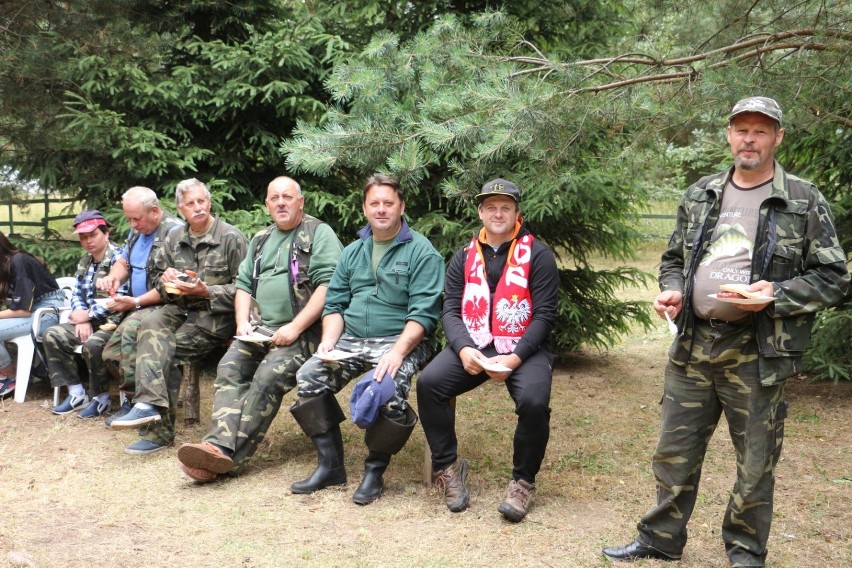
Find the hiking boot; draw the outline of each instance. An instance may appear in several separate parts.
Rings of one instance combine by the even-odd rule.
[[[446,469],[437,472],[434,476],[434,483],[443,492],[446,505],[451,512],[461,512],[469,506],[469,494],[465,485],[468,474],[468,463],[463,459],[458,459]]]
[[[519,522],[527,515],[533,495],[535,491],[535,485],[522,480],[513,480],[509,483],[506,499],[499,505],[498,510],[506,519],[512,522]]]
[[[211,482],[217,479],[218,475],[217,473],[201,468],[196,468],[190,467],[182,463],[178,463],[182,472],[193,481],[200,484]]]

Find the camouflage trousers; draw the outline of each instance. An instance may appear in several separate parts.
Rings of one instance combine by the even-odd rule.
[[[224,336],[211,335],[210,330],[200,328],[195,322],[197,314],[170,303],[142,318],[137,335],[136,366],[136,388],[133,401],[148,403],[158,408],[163,420],[148,428],[141,437],[164,446],[174,442],[176,411],[182,373],[179,366],[200,360],[222,344],[234,333],[235,323],[226,329],[216,330]]]
[[[204,440],[233,451],[232,458],[236,466],[235,473],[240,473],[263,439],[270,425],[279,411],[284,395],[296,386],[296,373],[316,349],[316,337],[308,332],[303,334],[297,342],[287,346],[276,346],[268,343],[262,344],[234,341],[218,365],[217,376],[214,386],[214,399],[211,428]]]
[[[297,372],[298,396],[303,398],[319,396],[326,392],[336,394],[354,378],[359,377],[376,366],[380,358],[393,347],[399,336],[371,338],[358,338],[344,333],[336,344],[335,349],[358,354],[354,357],[332,362],[326,362],[316,357],[311,357]],[[429,342],[425,340],[419,343],[404,359],[394,378],[397,394],[379,411],[388,418],[400,418],[407,407],[407,399],[410,389],[412,377],[432,355],[433,349]]]
[[[135,391],[136,363],[136,350],[138,330],[143,319],[163,306],[152,306],[128,313],[111,336],[103,350],[103,364],[96,378],[101,385],[108,385],[114,378],[118,380],[119,389],[130,392]]]
[[[92,384],[93,369],[99,369],[103,367],[102,354],[104,347],[112,332],[99,330],[98,326],[107,320],[92,320],[93,333],[84,344],[76,335],[74,323],[66,323],[50,327],[44,334],[43,341],[51,387],[60,387],[82,383],[78,370],[77,360],[75,356],[76,350],[82,346],[89,370],[89,396],[96,396],[104,391],[98,390],[93,393]]]
[[[687,523],[694,509],[704,458],[708,444],[723,411],[727,420],[730,437],[736,454],[737,476],[727,507],[722,526],[722,534],[728,556],[733,566],[763,565],[773,512],[774,472],[781,453],[787,404],[783,400],[784,384],[764,387],[759,384],[757,343],[751,326],[696,321],[690,362],[684,367],[669,363],[665,375],[660,438],[652,461],[657,487],[657,504],[638,523],[639,540],[666,553],[679,556],[687,541]]]

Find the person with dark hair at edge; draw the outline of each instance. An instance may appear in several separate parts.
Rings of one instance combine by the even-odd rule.
[[[14,393],[16,381],[16,365],[5,346],[5,342],[30,333],[33,323],[33,313],[40,308],[52,307],[57,309],[65,305],[65,293],[60,290],[55,278],[42,260],[14,246],[4,234],[0,231],[0,312],[0,398]],[[53,325],[59,322],[58,312],[44,316],[44,325]]]

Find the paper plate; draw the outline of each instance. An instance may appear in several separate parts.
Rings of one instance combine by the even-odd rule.
[[[707,295],[710,297],[726,303],[742,305],[765,305],[772,302],[776,299],[773,297],[745,298],[719,298],[716,293]]]
[[[235,339],[246,342],[253,343],[263,343],[272,341],[272,337],[267,336],[260,334],[252,334],[250,335],[245,335],[235,336]]]
[[[347,352],[340,350],[335,349],[329,352],[320,354],[321,353],[314,353],[313,356],[318,358],[324,361],[336,361],[354,357],[358,356],[358,353],[351,352]]]

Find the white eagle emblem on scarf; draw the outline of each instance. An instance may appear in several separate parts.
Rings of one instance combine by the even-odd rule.
[[[513,295],[511,301],[505,298],[500,299],[497,303],[496,308],[496,317],[500,324],[499,328],[513,334],[526,329],[522,322],[526,321],[530,318],[531,312],[531,306],[529,300],[525,299],[518,303],[518,295]]]

